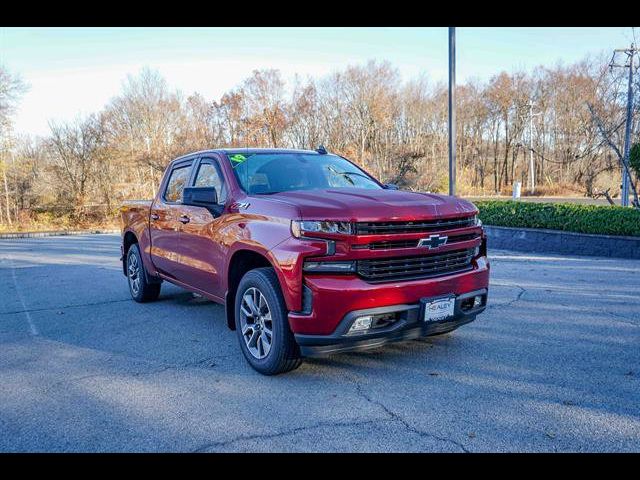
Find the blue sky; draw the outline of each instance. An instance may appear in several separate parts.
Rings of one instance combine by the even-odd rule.
[[[112,97],[119,93],[122,82],[128,73],[137,73],[145,66],[158,69],[171,86],[187,94],[197,91],[213,100],[239,83],[255,69],[274,68],[281,70],[285,79],[291,80],[295,73],[320,77],[351,64],[365,63],[368,59],[387,60],[397,67],[405,80],[424,74],[432,81],[447,81],[447,28],[426,27],[420,28],[56,28],[2,28],[0,32],[0,63],[21,76],[31,86],[16,115],[16,132],[45,135],[48,131],[48,120],[66,120],[98,110]],[[604,53],[629,44],[632,38],[631,27],[583,28],[462,27],[457,29],[458,82],[474,76],[484,80],[503,70],[529,69],[539,65],[553,65],[559,62],[569,63],[582,59],[585,55]]]

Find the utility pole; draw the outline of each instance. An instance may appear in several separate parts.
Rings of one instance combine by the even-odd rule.
[[[615,50],[611,61],[609,65],[610,69],[617,67],[629,68],[628,81],[628,89],[625,134],[625,139],[624,143],[621,194],[621,206],[629,206],[629,192],[630,186],[629,167],[629,157],[631,138],[631,133],[633,106],[633,79],[635,54],[640,50],[632,43],[630,48]],[[617,53],[623,53],[627,55],[628,62],[621,64],[615,64],[615,58]]]
[[[530,193],[534,194],[535,190],[535,169],[533,155],[533,117],[543,114],[541,113],[543,112],[533,113],[533,108],[535,105],[532,101],[526,105],[529,110],[529,185]]]
[[[449,27],[449,90],[448,94],[449,108],[448,122],[449,138],[449,195],[455,195],[456,183],[456,135],[455,112],[455,27]]]

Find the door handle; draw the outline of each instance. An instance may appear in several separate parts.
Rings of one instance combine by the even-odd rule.
[[[184,224],[185,224],[190,222],[190,218],[188,216],[184,215],[182,215],[178,220]]]
[[[153,220],[157,220],[159,219],[159,215],[155,213],[151,213],[150,218]]]

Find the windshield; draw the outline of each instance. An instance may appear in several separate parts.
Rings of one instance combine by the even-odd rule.
[[[323,155],[296,153],[249,153],[245,154],[232,154],[228,155],[236,177],[243,190],[248,194],[270,194],[294,190],[305,190],[335,188],[353,188],[382,189],[381,185],[363,171],[348,161],[335,155]]]

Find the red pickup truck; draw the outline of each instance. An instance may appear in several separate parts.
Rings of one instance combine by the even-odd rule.
[[[384,185],[349,160],[320,148],[316,151],[273,149],[216,149],[189,154],[170,162],[154,201],[129,201],[121,207],[123,268],[133,300],[143,302],[158,299],[162,281],[171,282],[226,306],[226,320],[230,330],[236,330],[242,352],[253,368],[264,374],[275,374],[295,369],[304,357],[379,346],[389,341],[445,333],[471,321],[486,308],[489,276],[485,236],[474,204],[455,197],[398,190],[394,185]]]

